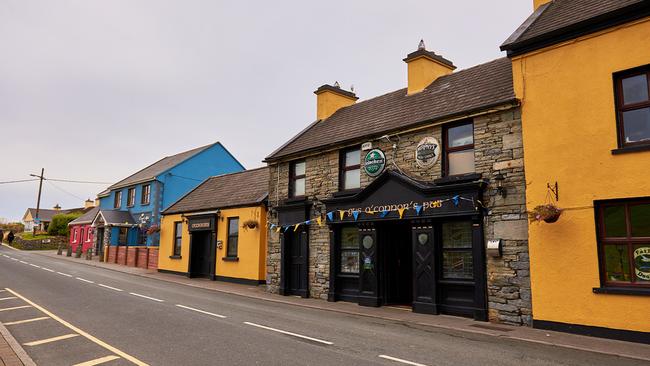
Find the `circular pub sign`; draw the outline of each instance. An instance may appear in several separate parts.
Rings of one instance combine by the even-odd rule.
[[[382,150],[378,149],[371,149],[366,155],[364,161],[364,169],[369,176],[375,177],[382,173],[385,168],[386,162],[385,154]]]
[[[437,139],[433,137],[424,137],[418,144],[415,151],[415,156],[416,162],[420,167],[424,168],[428,168],[434,165],[437,161],[439,157],[440,153],[440,145]]]
[[[640,280],[650,281],[650,247],[638,247],[634,252],[635,269],[636,275]]]

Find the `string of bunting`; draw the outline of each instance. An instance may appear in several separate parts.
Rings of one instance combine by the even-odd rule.
[[[272,231],[278,232],[286,232],[292,228],[294,232],[302,225],[309,225],[314,223],[320,226],[327,222],[334,222],[337,216],[342,222],[347,215],[352,216],[355,222],[358,220],[361,213],[368,215],[373,215],[377,214],[380,218],[384,218],[392,212],[398,212],[400,220],[404,218],[404,213],[412,209],[407,207],[396,208],[398,209],[376,211],[340,210],[329,211],[324,215],[317,216],[316,218],[288,225],[277,225],[273,223],[267,222],[266,227]],[[436,208],[440,208],[444,202],[452,202],[457,207],[460,205],[460,201],[465,201],[472,202],[476,209],[485,208],[482,202],[473,198],[469,198],[456,195],[448,199],[433,201],[437,203]],[[426,210],[423,204],[415,204],[413,208],[418,216]],[[335,216],[336,212],[339,215]]]

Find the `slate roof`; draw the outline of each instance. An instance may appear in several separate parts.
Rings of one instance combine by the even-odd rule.
[[[512,80],[511,61],[505,57],[447,75],[439,77],[420,93],[407,96],[407,89],[405,88],[340,109],[327,119],[313,123],[266,158],[267,162],[314,150],[320,149],[334,145],[341,145],[372,136],[379,137],[387,132],[411,127],[428,122],[458,116],[511,102],[516,103]]]
[[[51,209],[47,209],[39,208],[39,218],[41,222],[51,222],[54,215],[61,214],[66,214],[74,212],[84,212],[85,208],[81,207],[79,208],[65,209],[57,210]],[[31,213],[32,218],[36,218],[36,208],[28,208],[23,218],[27,215],[28,212]]]
[[[269,179],[269,169],[265,167],[211,177],[206,180],[197,187],[169,207],[163,214],[172,214],[224,208],[260,204],[268,197]]]
[[[152,164],[124,179],[108,187],[107,191],[118,188],[127,186],[154,179],[158,175],[175,166],[195,155],[219,143],[219,142],[218,142],[193,149],[174,155],[166,157]]]
[[[650,0],[554,0],[539,7],[501,46],[501,50],[508,50],[509,54],[516,53],[516,49],[527,48],[525,52],[538,48],[544,47],[557,42],[569,39],[636,18],[647,16],[650,9]],[[537,43],[539,47],[532,47]]]
[[[129,211],[115,210],[106,209],[98,210],[95,216],[92,221],[95,221],[97,215],[101,214],[105,221],[104,224],[107,225],[133,225],[137,224],[136,220],[133,217]]]
[[[68,226],[74,225],[89,224],[93,221],[96,215],[99,210],[99,207],[93,207],[93,208],[87,211],[81,216],[74,220],[69,223]]]

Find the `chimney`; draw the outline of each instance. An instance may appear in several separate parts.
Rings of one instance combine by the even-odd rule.
[[[58,204],[57,204],[52,208],[56,211],[60,211],[61,210],[61,206]]]
[[[553,0],[533,0],[534,10],[536,10],[541,6],[552,1]]]
[[[341,89],[339,84],[336,81],[333,86],[325,84],[320,87],[314,92],[317,96],[317,119],[322,120],[326,119],[336,112],[338,109],[349,106],[355,103],[358,98],[353,92]]]
[[[423,40],[421,40],[418,46],[418,50],[411,53],[403,60],[407,63],[408,71],[408,89],[407,94],[409,95],[421,92],[423,90],[434,81],[441,76],[449,74],[456,68],[452,62],[430,51],[427,51]]]
[[[100,203],[100,199],[98,198],[96,198],[94,202],[94,206],[97,207],[98,207]]]
[[[95,206],[94,201],[90,199],[87,199],[84,203],[84,208],[86,209],[91,208]]]

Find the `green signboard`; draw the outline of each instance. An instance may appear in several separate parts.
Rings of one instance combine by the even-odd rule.
[[[374,177],[378,176],[384,171],[386,164],[386,160],[385,155],[383,151],[379,149],[371,149],[366,155],[364,161],[364,169],[369,176]]]

